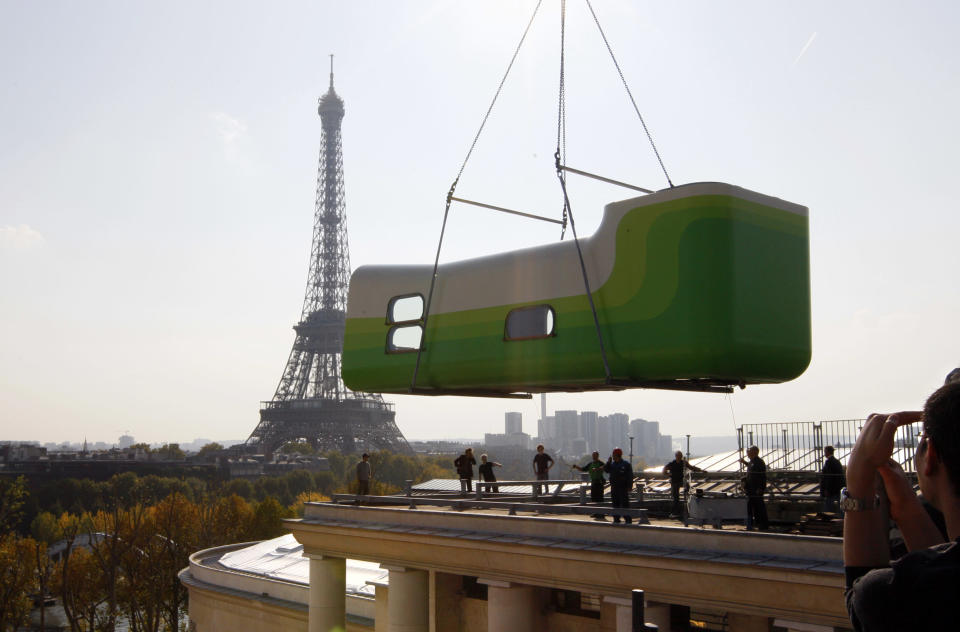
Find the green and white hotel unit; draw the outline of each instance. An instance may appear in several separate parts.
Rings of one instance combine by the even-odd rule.
[[[439,394],[572,391],[641,386],[672,388],[693,388],[785,382],[799,376],[809,364],[811,348],[808,208],[724,183],[705,182],[683,185],[607,205],[598,232],[580,241],[612,380],[608,382],[574,241],[569,241],[440,265],[424,336],[423,313],[432,273],[430,265],[362,266],[354,272],[350,284],[343,353],[343,378],[351,389],[369,392],[409,393],[421,335],[423,347],[416,389]]]

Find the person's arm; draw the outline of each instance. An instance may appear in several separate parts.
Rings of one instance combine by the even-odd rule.
[[[662,472],[663,475],[668,475],[670,474],[669,469],[669,464],[668,464],[664,466]]]
[[[945,542],[943,536],[922,504],[899,464],[891,460],[878,469],[889,501],[891,518],[895,521],[902,534],[908,550],[913,551],[933,546]]]
[[[878,469],[887,462],[892,454],[894,437],[899,426],[916,421],[921,413],[906,413],[889,414],[873,414],[866,421],[849,456],[847,471],[847,489],[850,496],[872,505],[878,489]],[[846,511],[844,518],[843,553],[845,567],[881,567],[889,565],[888,516],[879,507],[862,511]]]
[[[695,472],[704,472],[705,470],[697,466],[692,465],[689,461],[684,462],[688,468]]]
[[[547,467],[547,471],[549,471],[553,466],[555,462],[554,461],[548,454],[547,457],[548,463]]]

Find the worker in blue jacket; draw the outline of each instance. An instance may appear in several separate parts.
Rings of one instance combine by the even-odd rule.
[[[612,507],[629,509],[629,494],[633,481],[633,473],[631,464],[623,459],[623,450],[615,447],[603,470],[608,473],[611,491]],[[624,518],[626,524],[632,524],[632,518],[628,514]],[[614,523],[618,524],[621,517],[614,512]]]

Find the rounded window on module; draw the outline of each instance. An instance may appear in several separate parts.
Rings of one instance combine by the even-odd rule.
[[[421,343],[423,332],[423,326],[415,324],[413,325],[397,325],[390,328],[387,338],[387,353],[405,353],[416,352],[419,348]]]
[[[506,318],[504,339],[508,341],[526,340],[550,337],[555,335],[555,316],[553,308],[549,305],[539,305],[528,307],[518,308],[510,311]]]
[[[391,324],[418,321],[422,319],[424,311],[424,300],[422,295],[418,294],[409,294],[394,297],[389,301],[387,312],[387,324]]]

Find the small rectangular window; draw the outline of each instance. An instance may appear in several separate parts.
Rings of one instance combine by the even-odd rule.
[[[420,347],[423,331],[422,325],[395,325],[389,330],[387,338],[387,349],[388,353],[395,353],[416,352]]]
[[[424,311],[424,302],[423,297],[419,294],[395,296],[388,303],[387,318],[387,324],[391,324],[418,321],[422,319]]]
[[[537,306],[518,308],[510,311],[506,317],[505,334],[505,340],[522,340],[549,337],[555,335],[554,328],[555,324],[554,309],[548,305],[539,305]]]

